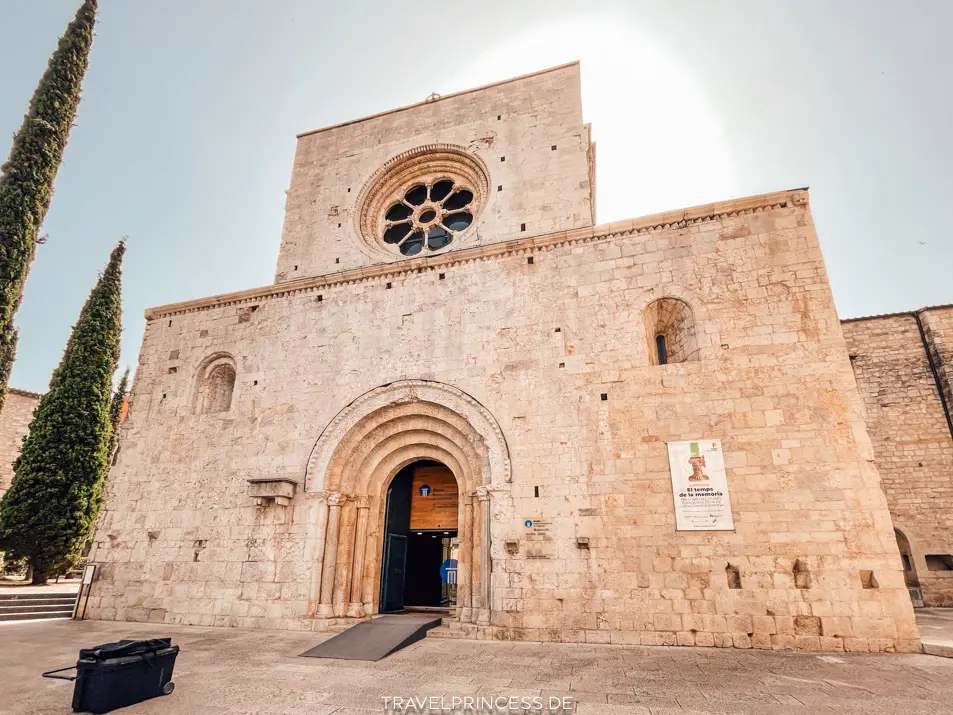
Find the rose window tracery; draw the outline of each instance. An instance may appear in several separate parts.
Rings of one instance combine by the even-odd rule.
[[[457,234],[469,227],[473,220],[472,205],[475,194],[465,186],[456,184],[451,178],[442,178],[430,183],[414,185],[407,190],[402,198],[392,204],[385,213],[382,238],[385,244],[396,246],[402,255],[413,256],[425,251],[437,251],[449,245]]]
[[[455,145],[436,144],[416,148],[394,157],[377,171],[364,186],[358,198],[357,228],[366,245],[373,250],[396,258],[421,256],[473,243],[475,225],[489,198],[489,176],[485,165],[479,157]]]

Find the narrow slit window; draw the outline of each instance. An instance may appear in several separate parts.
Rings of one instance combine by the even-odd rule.
[[[658,364],[661,365],[665,365],[668,361],[667,356],[666,337],[662,334],[656,335],[656,348]]]

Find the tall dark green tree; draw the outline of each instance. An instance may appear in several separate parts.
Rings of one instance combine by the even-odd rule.
[[[114,457],[119,444],[119,429],[123,415],[123,410],[128,389],[128,384],[130,371],[127,366],[113,394],[110,406],[110,424],[111,432],[109,448],[109,459],[110,463]]]
[[[125,245],[122,241],[112,252],[107,266],[83,307],[60,362],[52,376],[48,391],[41,397],[20,454],[14,464],[14,476],[10,488],[0,502],[0,548],[7,551],[8,559],[26,557],[33,570],[33,584],[45,584],[50,573],[79,558],[100,507],[103,481],[108,468],[111,435],[110,406],[112,399],[112,382],[120,352],[121,314],[121,266]]]
[[[0,169],[0,346],[6,350],[0,358],[12,365],[14,318],[22,297],[24,285],[34,256],[39,232],[52,198],[54,182],[80,102],[81,86],[87,67],[96,16],[97,0],[85,0],[62,37],[34,94],[23,123],[15,136],[8,160]],[[9,373],[7,368],[0,389],[0,409],[3,404]]]
[[[15,361],[18,338],[18,331],[13,327],[0,337],[0,410],[2,410],[6,389],[13,367]]]

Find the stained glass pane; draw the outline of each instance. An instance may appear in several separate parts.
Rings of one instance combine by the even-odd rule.
[[[448,210],[455,210],[464,208],[469,205],[473,198],[473,193],[468,190],[463,189],[457,191],[453,194],[444,202],[443,207]]]
[[[452,231],[463,231],[472,223],[473,217],[471,213],[465,211],[446,216],[443,220],[443,225]]]
[[[405,195],[405,200],[409,203],[415,206],[419,206],[425,202],[427,198],[427,187],[423,185],[419,185],[411,188]]]
[[[442,248],[449,244],[452,240],[452,235],[443,228],[438,226],[438,227],[431,229],[428,236],[428,248],[434,251]]]
[[[422,231],[417,231],[400,246],[400,252],[404,255],[408,256],[415,255],[421,252],[423,245],[424,235]]]
[[[434,183],[430,190],[430,196],[431,200],[437,202],[441,201],[449,195],[453,188],[453,182],[447,178]]]
[[[405,223],[396,224],[387,229],[383,236],[384,243],[395,244],[400,242],[408,233],[410,229],[409,223],[403,222]]]
[[[385,216],[386,220],[391,221],[401,221],[409,218],[412,212],[412,209],[403,203],[395,203],[387,212]]]

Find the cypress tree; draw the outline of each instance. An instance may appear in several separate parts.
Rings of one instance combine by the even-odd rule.
[[[6,389],[13,367],[15,361],[18,338],[18,331],[13,328],[0,336],[0,412],[2,412]]]
[[[108,265],[90,294],[74,327],[60,363],[53,373],[48,390],[41,398],[20,454],[14,464],[14,478],[0,505],[0,546],[12,558],[26,557],[33,568],[33,584],[45,584],[50,573],[79,558],[100,507],[103,481],[108,468],[111,429],[110,412],[112,380],[119,359],[121,324],[121,264],[126,245],[121,241],[112,252]]]
[[[34,255],[39,232],[52,198],[53,186],[80,100],[81,85],[87,68],[97,8],[97,0],[85,0],[62,37],[34,94],[23,122],[15,136],[8,160],[0,169],[0,345],[8,350],[2,357],[13,361],[9,346],[15,343],[13,319],[20,303],[24,286]],[[7,381],[5,376],[0,388],[0,409],[6,392]]]
[[[128,388],[128,384],[130,371],[127,366],[112,397],[110,405],[110,429],[109,458],[110,464],[114,457],[119,443],[119,429],[123,415],[123,409]]]

